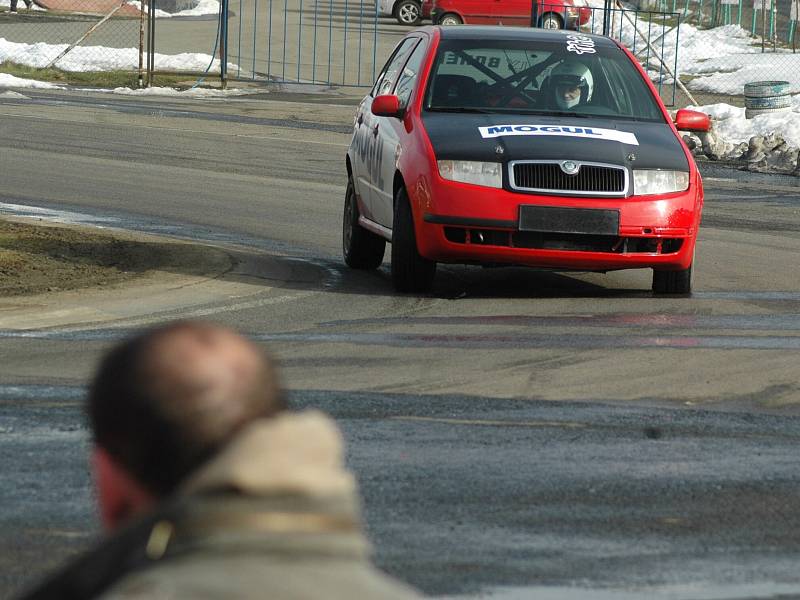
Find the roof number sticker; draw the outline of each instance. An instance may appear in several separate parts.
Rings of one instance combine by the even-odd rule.
[[[579,55],[586,54],[592,54],[596,53],[595,43],[593,39],[587,36],[578,34],[570,34],[566,36],[567,40],[567,51],[575,53]]]
[[[482,138],[492,138],[508,136],[559,136],[612,141],[630,145],[640,145],[634,133],[612,129],[607,129],[591,127],[577,127],[553,125],[526,124],[497,125],[478,128]]]

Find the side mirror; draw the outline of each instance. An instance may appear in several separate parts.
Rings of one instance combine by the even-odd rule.
[[[373,115],[385,117],[401,117],[401,110],[398,96],[392,95],[379,95],[374,98],[372,102],[371,109]]]
[[[711,126],[709,115],[703,113],[686,109],[682,109],[677,111],[675,119],[675,125],[677,129],[682,131],[703,132],[708,132]]]

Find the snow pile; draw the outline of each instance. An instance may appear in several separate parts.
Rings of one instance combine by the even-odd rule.
[[[134,70],[138,68],[139,60],[139,52],[137,48],[126,48],[122,49],[99,46],[80,46],[75,48],[57,63],[56,67],[65,71],[80,72],[118,70]],[[69,45],[38,43],[32,44],[11,42],[0,37],[0,63],[7,61],[26,66],[43,69]],[[202,53],[183,53],[175,55],[166,55],[155,53],[154,60],[156,70],[173,71],[204,72],[213,57]],[[210,71],[218,73],[220,64],[215,58]],[[237,69],[237,66],[229,63],[229,70]]]
[[[750,119],[745,119],[745,109],[725,104],[714,104],[705,106],[688,108],[706,113],[713,119],[715,131],[721,136],[735,143],[746,141],[756,135],[767,135],[773,132],[780,132],[782,137],[788,142],[800,148],[800,96],[796,95],[792,99],[793,104],[790,110],[760,115]]]
[[[48,89],[64,89],[60,86],[56,85],[47,82],[43,82],[35,80],[19,78],[9,74],[0,73],[0,88],[4,87],[25,88]]]
[[[120,87],[111,91],[115,94],[134,96],[173,96],[203,98],[212,98],[236,96],[262,92],[262,90],[255,90],[251,91],[240,89],[229,89],[225,90],[204,88],[195,88],[184,90],[178,90],[174,88],[164,87],[153,87],[141,89],[135,89]]]
[[[708,114],[712,119],[711,132],[683,137],[696,155],[702,155],[713,160],[723,160],[743,163],[742,167],[755,172],[790,174],[800,176],[800,166],[798,160],[800,145],[800,95],[792,98],[792,106],[789,110],[760,115],[750,119],[745,119],[745,109],[725,104],[717,104],[688,108]]]

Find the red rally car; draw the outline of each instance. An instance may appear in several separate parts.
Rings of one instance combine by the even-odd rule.
[[[386,241],[391,242],[391,274],[397,292],[422,292],[432,287],[437,262],[494,265],[522,265],[559,270],[602,271],[652,267],[655,293],[686,294],[691,291],[693,261],[703,202],[702,182],[693,159],[677,130],[708,131],[710,119],[704,114],[680,109],[673,122],[650,81],[630,52],[609,38],[566,31],[505,27],[432,27],[418,28],[400,42],[356,112],[353,138],[346,157],[348,179],[343,222],[344,261],[352,268],[375,269],[382,263]]]

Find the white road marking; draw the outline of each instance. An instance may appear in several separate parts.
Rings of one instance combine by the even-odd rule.
[[[285,296],[278,296],[216,307],[201,309],[180,313],[179,319],[191,319],[207,317],[212,315],[282,304],[298,300],[320,293],[315,291],[310,291],[303,293]],[[57,333],[66,333],[91,329],[115,329],[145,326],[175,320],[175,316],[166,316],[162,315],[130,320],[120,320],[113,323],[103,324],[99,327],[74,327],[70,328],[58,329]]]

